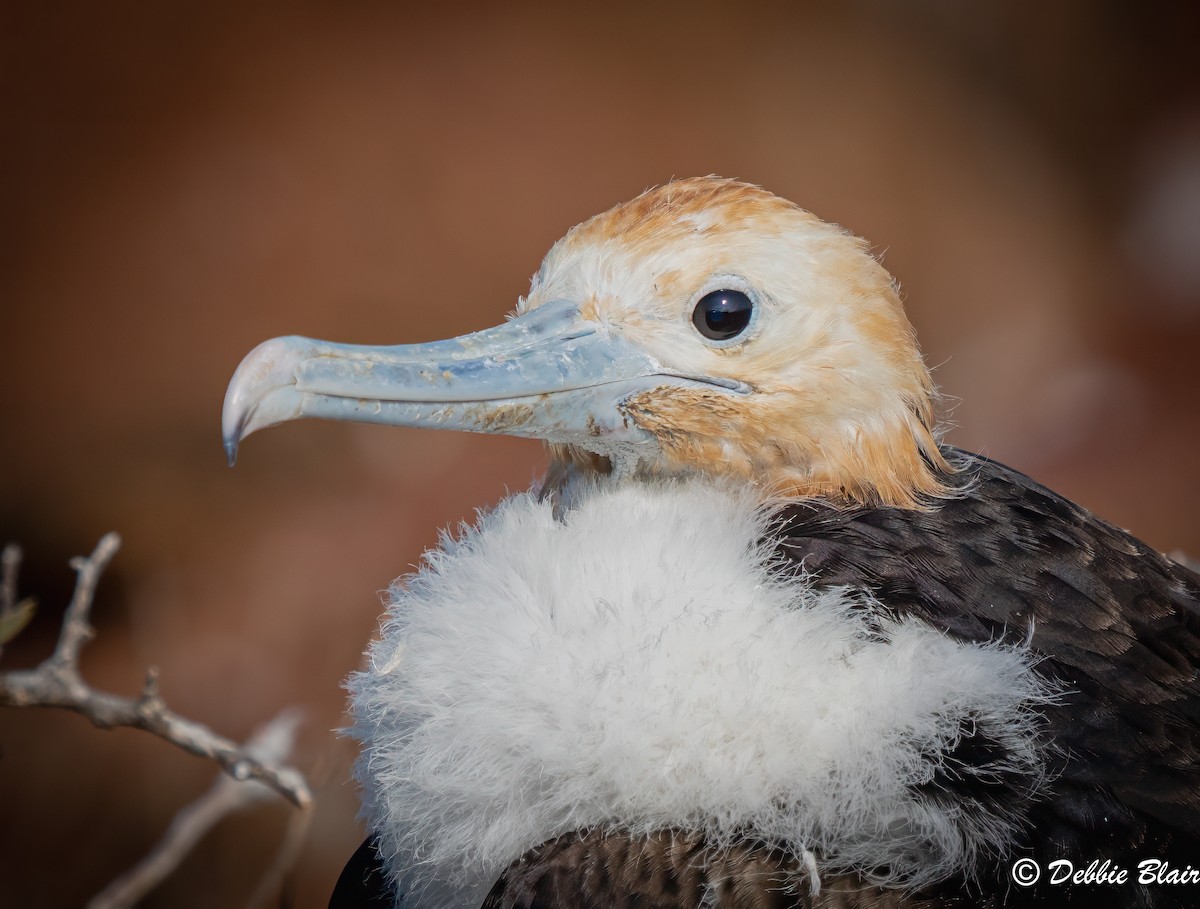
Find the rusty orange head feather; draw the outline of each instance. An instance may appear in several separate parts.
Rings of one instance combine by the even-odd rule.
[[[696,471],[733,476],[783,494],[907,506],[942,491],[939,476],[947,471],[934,432],[933,385],[892,280],[861,239],[754,185],[708,176],[677,181],[649,191],[575,227],[550,250],[517,312],[531,311],[549,299],[576,299],[586,317],[634,340],[667,366],[737,380],[751,387],[750,395],[733,397],[718,390],[664,385],[632,395],[623,405],[628,417],[658,438],[661,456],[641,469],[667,473]],[[754,323],[736,343],[712,346],[695,331],[691,315],[705,293],[728,286],[751,293],[759,310]],[[594,459],[559,446],[553,456],[595,465]]]

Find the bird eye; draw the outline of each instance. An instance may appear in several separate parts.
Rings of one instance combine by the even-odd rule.
[[[726,340],[734,337],[743,332],[750,323],[753,310],[753,303],[747,294],[736,290],[724,289],[708,293],[698,301],[693,314],[692,321],[699,332],[707,338],[714,340]]]

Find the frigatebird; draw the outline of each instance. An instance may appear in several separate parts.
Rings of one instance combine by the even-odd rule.
[[[546,480],[450,535],[393,589],[382,632],[350,686],[369,839],[346,869],[332,904],[557,909],[568,907],[979,907],[1058,905],[1170,907],[1200,903],[1200,577],[1013,469],[945,444],[935,422],[936,393],[892,279],[859,238],[754,185],[711,177],[673,181],[575,226],[549,252],[509,322],[448,341],[374,348],[289,337],[264,342],[239,366],[226,398],[223,429],[231,460],[244,436],[275,423],[310,417],[510,434],[549,442]]]

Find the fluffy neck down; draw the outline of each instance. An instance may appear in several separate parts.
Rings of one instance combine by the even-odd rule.
[[[805,856],[814,852],[821,867],[856,870],[892,883],[915,885],[971,869],[979,856],[1004,850],[1020,826],[1023,808],[929,799],[927,791],[963,736],[981,726],[1005,745],[1002,772],[1026,774],[1035,793],[1045,760],[1036,708],[1050,696],[1021,649],[956,641],[915,620],[890,618],[865,591],[820,588],[803,575],[783,577],[770,568],[770,514],[743,492],[693,481],[596,485],[559,518],[532,494],[515,495],[427,555],[418,572],[394,584],[381,638],[370,647],[368,668],[350,680],[366,812],[393,874],[407,882],[406,906],[476,906],[505,867],[531,847],[562,833],[593,827],[645,832],[669,827],[703,831],[717,846],[750,836]]]

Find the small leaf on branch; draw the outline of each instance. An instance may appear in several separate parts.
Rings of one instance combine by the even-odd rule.
[[[36,602],[31,598],[26,598],[10,609],[0,613],[0,645],[6,644],[18,635],[29,623],[36,611]]]

